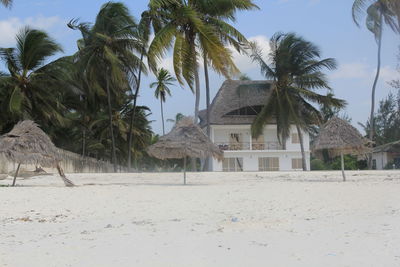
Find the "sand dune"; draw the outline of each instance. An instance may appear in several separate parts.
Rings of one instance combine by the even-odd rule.
[[[348,172],[348,182],[342,183],[340,172],[236,173],[188,173],[188,186],[181,186],[182,175],[174,173],[132,174],[73,174],[68,177],[79,186],[66,189],[58,176],[46,176],[17,180],[18,187],[0,187],[0,266],[168,266],[333,266],[400,266],[400,172],[393,171],[373,172]],[[0,180],[0,185],[10,184],[12,179]]]

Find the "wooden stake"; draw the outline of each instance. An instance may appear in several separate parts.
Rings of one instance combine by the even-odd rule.
[[[342,170],[343,182],[347,181],[346,180],[346,178],[344,170],[344,159],[343,152],[341,152],[341,168]]]
[[[184,156],[184,185],[186,185],[186,156]]]
[[[22,164],[19,163],[13,180],[12,186],[15,186],[17,176],[19,172],[20,166]]]

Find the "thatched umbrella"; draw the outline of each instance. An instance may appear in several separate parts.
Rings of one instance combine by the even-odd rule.
[[[219,160],[223,160],[223,152],[215,145],[211,141],[197,125],[193,123],[193,119],[189,117],[182,118],[167,135],[161,137],[157,143],[150,146],[147,151],[149,155],[163,160],[168,159],[183,159],[184,163],[184,184],[186,184],[186,158],[202,158],[213,157]]]
[[[73,186],[74,184],[68,179],[66,177],[59,163],[61,160],[57,149],[50,139],[33,121],[25,120],[15,125],[12,131],[0,137],[0,153],[3,153],[8,160],[18,163],[12,186],[13,185],[14,187],[21,164],[31,164],[40,165],[44,167],[56,167],[66,186]]]
[[[362,154],[368,151],[366,145],[369,141],[363,137],[356,128],[352,126],[347,122],[337,117],[333,117],[323,126],[319,134],[314,142],[312,150],[315,151],[320,151],[326,148],[329,152],[330,156],[341,156],[341,166],[343,178],[344,182],[346,179],[344,171],[344,154]]]

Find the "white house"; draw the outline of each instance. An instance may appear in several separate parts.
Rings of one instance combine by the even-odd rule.
[[[251,133],[251,124],[265,103],[269,94],[272,83],[268,81],[244,81],[229,80],[225,81],[211,104],[210,109],[211,140],[224,151],[224,158],[223,163],[213,159],[210,171],[281,171],[302,170],[302,161],[300,144],[297,132],[296,127],[292,124],[290,137],[286,142],[286,147],[280,144],[277,137],[277,128],[276,123],[272,122],[268,123],[265,127],[262,135],[257,138],[252,138]],[[307,169],[310,169],[310,154],[309,137],[308,133],[303,133],[304,144],[307,157]],[[200,126],[204,128],[207,120],[206,115],[206,111],[202,110],[199,115],[200,117]]]
[[[394,142],[382,145],[374,148],[372,156],[373,160],[373,169],[382,170],[386,168],[390,168],[400,169],[400,140]]]

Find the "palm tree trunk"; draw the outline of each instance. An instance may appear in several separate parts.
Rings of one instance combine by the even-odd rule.
[[[206,132],[208,137],[210,137],[211,132],[210,129],[210,92],[209,79],[207,59],[207,55],[205,55],[203,56],[204,62],[204,72],[205,76],[206,94]],[[211,161],[211,157],[207,157],[204,165],[203,171],[207,171],[210,170],[209,166]]]
[[[304,144],[303,135],[301,130],[299,126],[297,125],[296,124],[297,131],[299,138],[301,150],[302,158],[302,165],[303,171],[307,171],[307,167],[306,156],[304,148]]]
[[[198,122],[199,109],[200,99],[200,84],[198,68],[197,58],[195,50],[195,47],[194,40],[191,46],[194,52],[193,51],[194,58],[193,60],[194,64],[194,68],[195,88],[195,106],[194,119],[194,123],[197,124]],[[191,159],[192,170],[195,171],[196,171],[196,159],[194,158]]]
[[[139,93],[141,80],[142,68],[142,64],[140,64],[139,67],[138,74],[138,78],[136,90],[134,96],[133,108],[131,113],[129,129],[128,136],[129,134],[128,141],[128,169],[130,172],[131,167],[132,151],[131,151],[133,139],[132,133],[133,125],[137,103],[137,98]],[[143,61],[144,55],[144,50],[143,48],[141,54],[140,59],[140,63],[144,62]]]
[[[165,126],[164,121],[163,106],[163,102],[161,97],[160,96],[161,111],[162,127],[163,131],[163,135],[165,135]]]
[[[85,153],[86,153],[85,149],[86,145],[86,130],[84,127],[82,134],[82,157],[85,157]]]
[[[112,144],[112,149],[111,153],[114,172],[117,172],[116,156],[115,141],[113,127],[112,112],[111,99],[111,95],[109,85],[109,74],[107,70],[106,79],[106,85],[107,95],[108,107],[110,132]]]
[[[379,79],[380,74],[381,62],[381,56],[382,36],[382,27],[381,25],[379,31],[378,46],[378,55],[377,70],[375,78],[372,89],[371,103],[370,124],[369,140],[373,141],[375,130],[375,122],[374,118],[375,108],[375,95],[377,83]],[[368,158],[368,169],[372,169],[372,153],[371,153]],[[381,12],[380,17],[380,22],[381,24],[382,25],[383,21],[383,15]],[[370,146],[373,146],[372,142]]]

